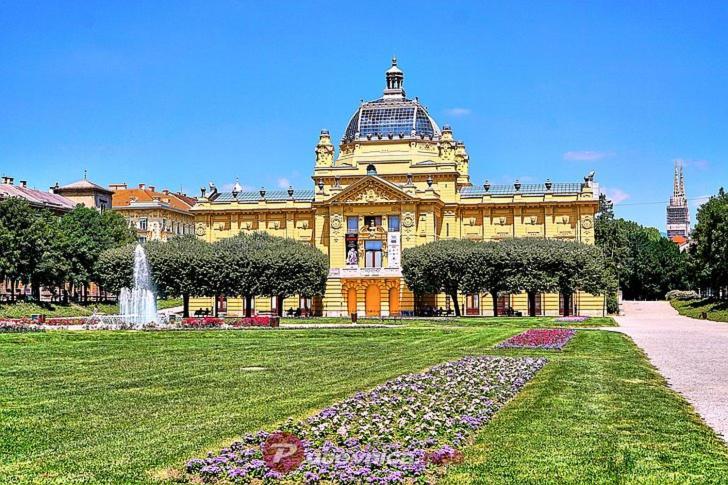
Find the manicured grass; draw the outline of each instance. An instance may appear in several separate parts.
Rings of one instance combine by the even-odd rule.
[[[287,417],[303,417],[329,404],[398,375],[468,355],[547,355],[551,363],[480,433],[475,444],[464,449],[467,462],[451,469],[445,479],[453,483],[476,481],[521,483],[530,481],[589,482],[638,481],[652,482],[717,481],[728,474],[728,448],[694,416],[683,399],[671,392],[635,346],[623,334],[583,329],[561,353],[497,349],[493,345],[528,327],[504,325],[334,330],[151,332],[59,332],[0,335],[0,476],[9,482],[30,483],[117,483],[150,482],[165,474],[164,470],[179,468],[185,460],[226,444],[243,433],[272,428]]]
[[[548,355],[550,362],[511,404],[501,411],[465,451],[465,462],[448,470],[447,483],[723,483],[728,475],[728,448],[695,414],[683,398],[667,388],[664,379],[656,372],[633,342],[621,334],[601,331],[583,331],[578,333],[562,353]],[[509,351],[507,355],[540,355],[539,351]]]
[[[66,305],[55,303],[38,303],[18,302],[16,303],[6,303],[0,304],[0,317],[13,318],[18,318],[29,317],[34,314],[44,314],[50,317],[65,317],[88,316],[93,314],[94,308],[98,308],[99,312],[107,313],[111,314],[118,313],[118,306],[115,304],[97,304],[81,305],[73,303]]]
[[[728,301],[723,300],[704,299],[700,300],[690,300],[686,301],[676,300],[671,300],[671,305],[682,315],[694,318],[700,318],[701,313],[707,313],[707,319],[714,321],[728,322]]]
[[[393,325],[446,327],[453,326],[486,327],[557,327],[576,328],[613,327],[618,325],[612,317],[593,317],[583,322],[557,322],[555,317],[450,317],[446,318],[405,318],[401,320],[396,320],[373,318],[360,318],[357,323],[366,324],[382,324]],[[317,317],[315,318],[283,318],[280,323],[289,324],[332,324],[347,325],[351,324],[351,319],[343,317]]]
[[[0,318],[18,318],[29,317],[34,314],[44,314],[50,317],[68,317],[87,316],[92,315],[95,309],[102,313],[111,314],[115,314],[119,312],[117,304],[98,304],[90,303],[87,305],[80,305],[75,303],[71,303],[67,305],[56,303],[39,303],[18,302],[16,303],[6,303],[0,304]],[[169,299],[167,300],[158,300],[157,304],[159,310],[183,305],[181,299]]]
[[[349,330],[147,332],[47,332],[43,334],[0,335],[0,476],[13,480],[53,482],[88,481],[132,482],[149,478],[149,471],[177,465],[209,448],[220,447],[243,432],[266,428],[289,416],[299,416],[401,374],[420,370],[428,366],[469,354],[484,354],[493,344],[514,333],[508,329],[496,329],[486,332],[439,329],[358,329]]]

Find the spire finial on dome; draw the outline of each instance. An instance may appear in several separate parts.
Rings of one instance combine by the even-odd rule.
[[[390,99],[394,98],[397,99],[403,99],[405,96],[403,85],[404,74],[402,70],[397,67],[397,57],[393,55],[391,67],[386,72],[386,88],[384,91],[384,97]]]

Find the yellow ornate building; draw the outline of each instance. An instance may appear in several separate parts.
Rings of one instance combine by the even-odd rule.
[[[315,150],[314,189],[244,192],[237,183],[232,192],[218,192],[214,186],[200,197],[194,207],[196,235],[210,242],[242,232],[263,231],[313,244],[329,256],[331,268],[325,295],[321,301],[285,300],[284,309],[304,307],[329,316],[341,316],[356,312],[362,317],[402,313],[407,314],[427,308],[449,308],[450,300],[441,294],[416,298],[404,283],[400,267],[401,250],[440,239],[455,238],[498,240],[515,237],[558,238],[594,244],[594,214],[598,207],[598,191],[591,175],[582,182],[530,184],[492,185],[487,181],[481,186],[472,185],[469,174],[469,157],[464,143],[455,139],[449,125],[440,129],[417,98],[408,99],[403,88],[403,74],[394,58],[386,76],[386,88],[381,98],[362,103],[351,118],[340,143],[338,158],[328,130],[322,130]],[[488,295],[463,295],[463,315],[493,315]],[[604,298],[579,293],[573,300],[578,314],[603,314]],[[558,293],[537,297],[536,314],[558,315],[562,310]],[[528,303],[525,294],[501,296],[501,309],[528,312]],[[217,302],[219,310],[234,314],[244,311],[242,298]],[[255,300],[256,312],[273,311],[274,300],[260,297]],[[211,307],[212,300],[194,300],[193,308]]]

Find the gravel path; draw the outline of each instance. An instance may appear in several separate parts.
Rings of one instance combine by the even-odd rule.
[[[620,327],[613,330],[626,333],[646,352],[650,360],[666,378],[673,389],[682,394],[713,429],[728,442],[728,323],[713,322],[680,316],[668,302],[625,302],[623,308],[625,315],[616,318]]]

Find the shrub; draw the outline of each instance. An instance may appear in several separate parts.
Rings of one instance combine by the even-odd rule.
[[[696,291],[690,290],[670,290],[665,296],[666,300],[683,300],[681,301],[690,300],[695,300],[701,298]]]

